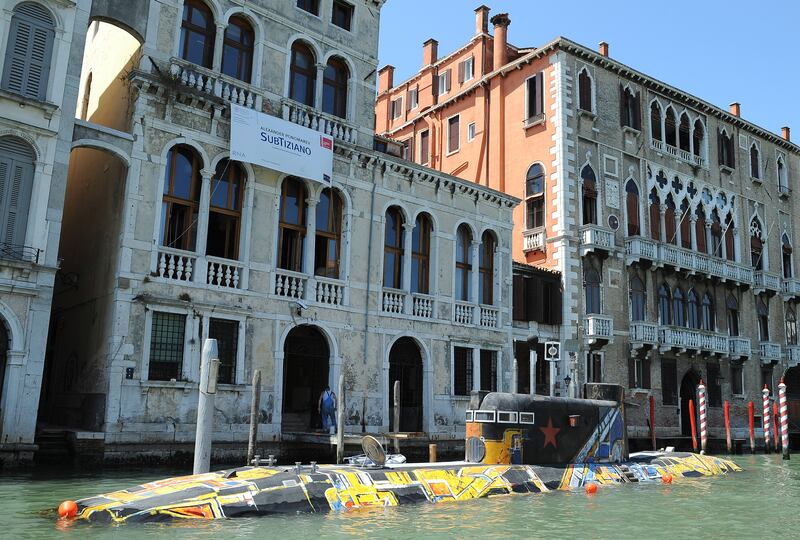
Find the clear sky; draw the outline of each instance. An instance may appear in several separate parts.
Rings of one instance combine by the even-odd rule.
[[[672,0],[668,2],[605,0],[594,1],[486,0],[492,15],[506,11],[510,15],[509,42],[517,46],[539,46],[560,35],[594,49],[600,41],[608,41],[612,58],[727,110],[729,102],[740,101],[744,118],[778,134],[785,124],[793,129],[793,141],[800,141],[800,0],[760,0],[756,2],[737,0]],[[395,82],[404,81],[422,66],[422,42],[431,37],[438,40],[440,57],[453,52],[474,34],[474,9],[482,4],[480,0],[388,0],[381,12],[379,67],[388,64],[395,65]]]

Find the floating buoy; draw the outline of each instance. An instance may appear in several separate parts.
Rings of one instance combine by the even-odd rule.
[[[668,473],[664,473],[662,476],[662,482],[665,484],[671,484],[673,480],[672,474]]]
[[[585,490],[586,494],[594,494],[596,493],[598,488],[596,483],[592,482],[588,482],[585,487]]]
[[[59,505],[58,509],[58,513],[60,517],[65,518],[73,518],[77,515],[78,509],[76,502],[71,500],[66,500]]]

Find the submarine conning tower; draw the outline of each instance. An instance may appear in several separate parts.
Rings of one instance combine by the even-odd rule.
[[[494,392],[473,392],[466,414],[466,460],[474,463],[544,465],[562,466],[577,463],[617,463],[628,459],[628,453],[624,412],[624,389],[619,385],[587,383],[584,387],[584,398],[568,398]]]

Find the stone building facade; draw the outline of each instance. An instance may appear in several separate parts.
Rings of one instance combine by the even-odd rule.
[[[262,371],[260,435],[266,441],[285,441],[318,428],[317,399],[323,389],[345,375],[347,431],[387,432],[391,426],[392,381],[401,380],[401,430],[436,439],[463,439],[463,414],[471,389],[511,387],[511,240],[514,197],[374,150],[374,95],[380,1],[255,2],[158,0],[123,24],[98,11],[89,29],[81,83],[83,109],[70,166],[61,250],[63,272],[73,277],[56,296],[51,343],[51,385],[41,414],[65,419],[71,427],[99,433],[105,459],[124,459],[138,454],[166,455],[194,441],[201,343],[208,335],[219,340],[221,365],[214,426],[215,449],[241,454],[247,437],[251,379],[255,368]],[[318,130],[334,139],[333,178],[329,186],[228,159],[231,102]],[[103,54],[116,44],[115,56]]]
[[[80,60],[90,2],[81,0],[75,2],[9,0],[0,5],[0,40],[3,52],[0,56],[0,230],[0,462],[29,461],[35,447],[36,414],[41,390],[54,281],[59,264],[58,250],[69,154],[80,71]]]
[[[758,401],[765,383],[775,392],[777,379],[800,360],[796,328],[797,281],[793,250],[799,204],[792,188],[800,174],[800,148],[791,142],[788,126],[778,136],[742,118],[738,103],[725,110],[612,59],[606,42],[596,52],[562,37],[538,47],[515,47],[506,40],[510,17],[500,13],[489,19],[489,7],[476,8],[475,34],[462,48],[439,58],[435,39],[424,42],[422,70],[406,81],[395,84],[391,65],[380,69],[375,131],[402,144],[406,158],[524,199],[514,212],[513,258],[517,261],[560,271],[564,293],[559,341],[563,344],[557,379],[621,383],[628,387],[630,435],[647,436],[649,396],[656,398],[656,431],[660,438],[688,435],[688,404],[701,377],[709,388],[711,436],[722,435],[722,403],[729,399],[736,436],[746,433],[748,400]]]

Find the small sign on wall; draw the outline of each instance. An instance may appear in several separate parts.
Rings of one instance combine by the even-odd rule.
[[[605,187],[606,205],[611,208],[618,209],[620,208],[619,191],[619,181],[615,180],[607,179],[605,181]]]

